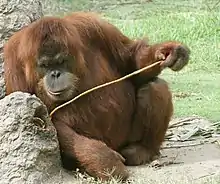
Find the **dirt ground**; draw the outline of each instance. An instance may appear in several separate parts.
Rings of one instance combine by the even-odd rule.
[[[208,121],[204,119],[196,117],[193,117],[185,119],[179,120],[175,120],[174,124],[180,125],[169,129],[168,134],[171,132],[172,136],[169,137],[166,141],[161,152],[161,157],[150,165],[150,167],[148,166],[129,167],[132,173],[132,178],[135,180],[131,183],[160,183],[168,184],[173,183],[193,183],[202,183],[202,181],[209,179],[206,183],[211,183],[220,184],[220,146],[219,142],[220,138],[215,134],[216,130],[212,124]],[[175,137],[179,137],[179,139]]]
[[[131,177],[134,179],[134,183],[143,183],[147,182],[156,183],[158,182],[163,183],[173,183],[176,181],[182,181],[182,183],[193,183],[205,178],[215,176],[219,176],[219,184],[220,182],[220,149],[219,145],[212,143],[211,144],[207,144],[190,147],[184,148],[175,148],[167,149],[162,151],[162,157],[159,161],[158,166],[154,166],[150,168],[147,166],[130,167],[133,176]]]

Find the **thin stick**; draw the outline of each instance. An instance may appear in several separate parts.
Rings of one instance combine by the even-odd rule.
[[[185,145],[181,145],[167,146],[162,147],[162,149],[166,149],[179,148],[184,148],[193,146],[197,146],[202,145],[208,142],[210,144],[212,144],[216,142],[216,140],[212,140],[214,141],[204,141],[202,142],[189,144]]]
[[[166,149],[179,148],[184,148],[193,146],[197,146],[205,144],[204,142],[200,143],[195,143],[184,145],[168,146],[161,147],[161,149]]]
[[[140,73],[157,65],[158,64],[159,64],[163,61],[160,61],[156,62],[148,66],[142,68],[133,72],[118,79],[105,83],[101,85],[99,85],[84,92],[78,95],[72,99],[57,107],[50,113],[51,118],[52,116],[55,112],[56,111],[65,106],[73,102],[83,96],[91,92],[104,87],[112,84],[120,82],[128,78]]]

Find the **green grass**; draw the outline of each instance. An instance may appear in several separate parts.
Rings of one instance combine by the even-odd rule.
[[[199,115],[214,121],[220,121],[220,102],[219,104],[220,95],[220,69],[220,6],[211,9],[204,5],[195,9],[188,9],[184,11],[184,7],[179,6],[181,1],[175,1],[177,5],[173,7],[173,11],[169,5],[161,5],[160,8],[157,7],[152,3],[146,11],[141,11],[141,17],[139,14],[135,15],[131,15],[127,18],[122,20],[115,18],[109,18],[110,21],[116,25],[127,35],[133,38],[147,36],[152,43],[168,40],[178,40],[188,45],[191,50],[191,58],[188,66],[182,71],[177,73],[167,70],[160,76],[164,78],[170,83],[171,90],[175,93],[184,93],[186,97],[174,97],[174,104],[175,108],[174,117],[180,117],[194,115]],[[163,10],[161,12],[157,12],[159,8]],[[213,5],[218,1],[213,1]],[[155,10],[154,12],[153,6],[155,6]],[[219,12],[215,11],[218,8]]]
[[[177,73],[167,70],[163,72],[162,76],[170,83],[171,90],[175,93],[184,93],[186,97],[174,97],[175,112],[174,117],[189,116],[193,114],[205,117],[213,121],[220,120],[220,64],[220,4],[219,0],[168,0],[164,1],[160,0],[154,0],[150,3],[145,0],[113,0],[109,1],[105,0],[100,1],[96,0],[90,1],[84,0],[78,1],[62,1],[67,9],[64,13],[81,10],[88,10],[100,12],[111,22],[127,35],[132,38],[142,37],[147,36],[152,43],[168,40],[177,40],[187,44],[190,48],[192,53],[189,65],[183,70]],[[63,14],[63,10],[57,10],[58,14]],[[52,14],[57,12],[51,10]]]

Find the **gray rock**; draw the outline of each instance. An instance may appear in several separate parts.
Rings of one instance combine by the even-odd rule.
[[[0,184],[66,184],[76,182],[74,175],[70,172],[68,172],[62,168],[61,164],[59,148],[59,143],[58,143],[56,130],[53,125],[50,119],[45,105],[36,96],[21,92],[14,92],[0,100],[0,153]]]
[[[0,150],[0,168],[1,184],[41,183],[46,180],[50,174],[57,174],[60,167],[60,157],[56,131],[49,117],[45,106],[39,99],[32,95],[20,92],[15,92],[0,100]],[[42,120],[41,122],[38,118]]]
[[[42,10],[42,5],[40,0],[1,0],[0,3],[0,99],[2,99],[5,95],[5,89],[4,85],[3,72],[4,72],[2,67],[3,57],[2,50],[3,52],[3,46],[4,44],[12,34],[19,30],[23,27],[38,19],[43,15]]]
[[[42,8],[41,1],[39,0],[31,0],[33,1],[25,0],[1,0],[0,5],[0,50],[2,50],[3,46],[3,45],[8,38],[15,32],[19,30],[23,27],[38,19],[43,15],[42,12]]]
[[[4,73],[3,68],[3,63],[0,63],[0,99],[2,99],[5,95],[5,82],[3,76],[3,71]]]

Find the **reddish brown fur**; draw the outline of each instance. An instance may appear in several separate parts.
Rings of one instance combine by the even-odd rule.
[[[119,175],[126,180],[128,173],[124,164],[124,160],[118,152],[124,156],[128,165],[138,165],[150,161],[152,157],[158,154],[160,146],[163,142],[166,130],[173,111],[171,94],[166,83],[159,79],[153,79],[159,75],[166,63],[166,58],[181,44],[176,42],[167,42],[150,46],[144,40],[134,41],[125,36],[114,26],[90,13],[85,13],[79,12],[63,18],[46,17],[33,23],[12,36],[4,48],[5,71],[6,89],[8,94],[17,91],[22,91],[36,94],[47,105],[49,112],[59,104],[49,99],[41,85],[41,79],[36,70],[36,63],[35,58],[39,54],[39,50],[44,44],[48,40],[53,43],[54,47],[58,52],[62,51],[70,53],[76,57],[77,64],[77,68],[72,70],[81,76],[76,95],[95,86],[113,80],[137,69],[155,62],[161,59],[161,54],[166,57],[164,63],[160,67],[159,65],[133,78],[95,91],[81,98],[75,102],[57,111],[54,115],[52,120],[57,130],[63,163],[66,168],[73,169],[78,166],[93,176],[107,179],[110,177],[102,173],[106,169],[111,169],[115,166],[115,171],[112,175]],[[183,56],[173,57],[170,63],[174,64]],[[188,58],[180,63],[178,70],[188,62]]]

